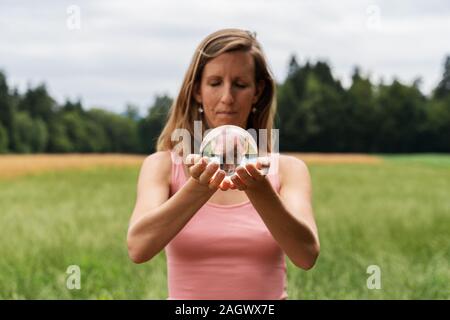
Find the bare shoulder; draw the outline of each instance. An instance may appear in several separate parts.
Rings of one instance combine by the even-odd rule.
[[[157,163],[162,165],[167,164],[167,167],[170,167],[171,162],[171,158],[170,151],[158,151],[149,155],[145,158],[144,162],[148,164],[149,163]]]
[[[286,155],[280,154],[279,160],[280,182],[281,186],[285,185],[291,182],[296,182],[302,181],[306,183],[310,183],[310,175],[308,167],[304,161],[296,157],[290,155]]]
[[[296,170],[294,171],[299,171],[304,173],[309,173],[309,169],[304,161],[296,157],[290,155],[286,155],[280,154],[279,160],[280,168],[280,173],[287,172],[291,172],[292,169]]]
[[[172,160],[171,159],[170,151],[159,151],[154,153],[147,156],[144,160],[142,164],[141,171],[141,178],[152,180],[162,181],[170,183],[171,167]]]

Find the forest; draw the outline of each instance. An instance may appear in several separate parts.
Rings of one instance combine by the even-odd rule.
[[[445,57],[440,81],[430,94],[426,95],[420,90],[421,79],[417,78],[411,83],[403,83],[397,79],[387,83],[374,83],[355,66],[348,89],[333,74],[329,63],[325,61],[298,63],[295,55],[291,55],[285,81],[277,84],[277,110],[275,128],[279,129],[279,151],[359,153],[450,153],[450,55]],[[127,105],[121,114],[94,107],[86,109],[79,100],[75,101],[67,100],[61,104],[49,95],[45,82],[29,88],[23,94],[16,88],[9,88],[5,71],[0,71],[0,153],[125,153],[148,154],[154,152],[156,140],[166,120],[173,98],[167,95],[157,95],[145,115],[140,115],[137,106]]]

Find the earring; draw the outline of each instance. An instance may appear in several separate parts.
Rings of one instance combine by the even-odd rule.
[[[257,109],[256,107],[253,107],[252,110],[253,113],[256,113]]]
[[[198,106],[198,109],[199,113],[203,113],[204,111],[201,105],[199,108]]]

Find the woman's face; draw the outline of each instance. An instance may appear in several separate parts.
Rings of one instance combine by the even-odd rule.
[[[195,99],[203,105],[205,119],[210,128],[230,124],[246,128],[248,118],[253,106],[258,100],[265,84],[262,80],[257,87],[255,83],[255,68],[253,58],[249,52],[239,51],[234,51],[222,54],[211,60],[205,65],[201,79],[200,85],[196,88]]]

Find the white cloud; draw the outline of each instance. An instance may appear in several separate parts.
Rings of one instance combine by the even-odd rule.
[[[324,58],[331,63],[335,75],[348,85],[353,66],[358,65],[375,80],[381,77],[388,80],[395,76],[408,83],[418,76],[423,76],[423,90],[428,93],[439,79],[444,55],[450,53],[449,43],[445,40],[450,37],[450,6],[447,1],[339,1],[241,1],[236,0],[140,1],[41,1],[35,4],[29,2],[7,0],[0,3],[0,68],[6,71],[12,84],[24,90],[28,82],[34,84],[45,80],[52,95],[61,102],[66,97],[82,97],[85,107],[100,106],[116,111],[123,111],[127,102],[137,103],[144,114],[156,93],[167,92],[175,96],[197,44],[209,33],[224,27],[238,27],[256,31],[277,79],[281,82],[286,74],[288,59],[291,53],[296,53],[300,60]],[[78,5],[81,11],[81,30],[69,30],[66,24],[68,16],[66,10],[69,5]],[[373,26],[374,16],[379,23]]]

